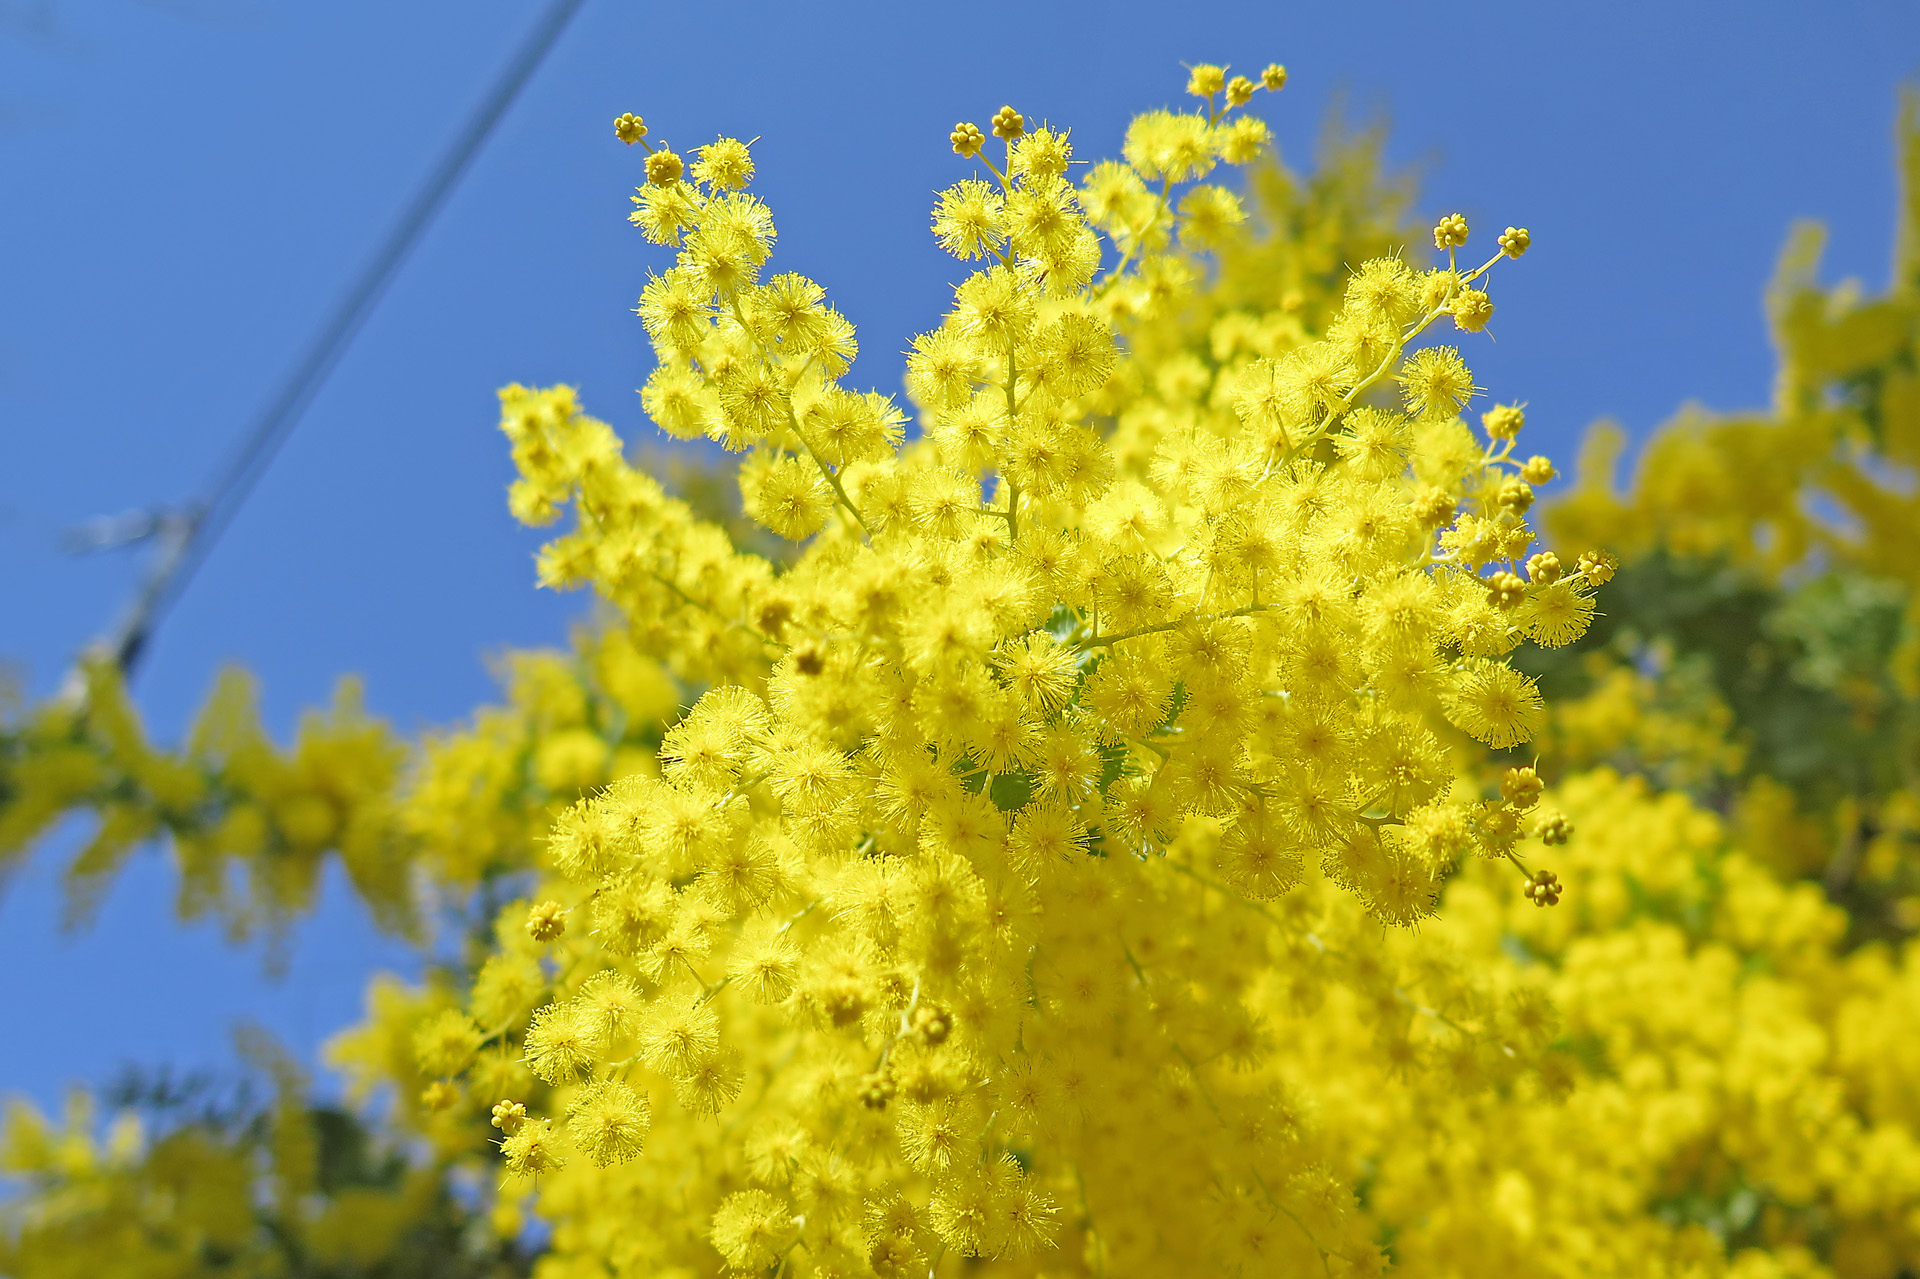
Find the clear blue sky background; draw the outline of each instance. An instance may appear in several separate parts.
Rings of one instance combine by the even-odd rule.
[[[634,395],[649,362],[632,303],[654,251],[623,220],[641,156],[613,140],[610,118],[631,109],[683,148],[724,132],[752,138],[781,232],[778,261],[819,278],[862,333],[856,381],[897,390],[900,349],[941,313],[950,268],[925,229],[931,192],[957,173],[944,136],[956,118],[984,119],[1003,101],[1073,130],[1082,155],[1111,154],[1130,112],[1177,98],[1186,61],[1287,62],[1294,78],[1283,96],[1258,100],[1291,162],[1302,164],[1333,98],[1392,118],[1394,157],[1422,170],[1425,209],[1464,211],[1478,232],[1528,224],[1537,248],[1499,278],[1499,340],[1471,354],[1478,379],[1502,398],[1526,399],[1535,445],[1569,456],[1582,428],[1606,414],[1641,434],[1689,398],[1728,408],[1764,403],[1772,375],[1759,294],[1790,219],[1812,215],[1831,224],[1830,271],[1884,283],[1895,195],[1890,140],[1898,84],[1920,70],[1920,7],[1907,3],[1578,4],[1047,3],[958,9],[917,3],[669,4],[589,0],[161,634],[137,693],[158,733],[176,733],[224,660],[258,671],[276,732],[350,671],[365,675],[370,705],[408,730],[453,720],[492,693],[486,654],[560,639],[582,602],[533,590],[530,536],[504,514],[507,461],[491,393],[503,381],[569,381],[630,440],[653,437]],[[44,693],[77,648],[113,620],[143,566],[138,553],[66,558],[58,530],[89,517],[187,498],[203,485],[535,16],[536,0],[0,0],[0,442],[0,647]],[[288,980],[267,981],[258,958],[170,921],[171,873],[150,854],[121,882],[93,930],[71,939],[54,930],[52,847],[0,897],[0,970],[9,991],[0,1085],[51,1100],[67,1080],[101,1079],[121,1061],[221,1062],[234,1018],[254,1016],[311,1061],[321,1038],[356,1015],[366,972],[399,958],[337,889],[299,939]]]

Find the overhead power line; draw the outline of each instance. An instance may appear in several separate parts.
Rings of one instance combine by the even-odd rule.
[[[585,1],[551,0],[448,148],[426,176],[383,241],[235,449],[202,499],[152,522],[158,552],[118,627],[95,646],[127,673],[133,670],[170,607],[176,602],[295,427],[488,138]]]

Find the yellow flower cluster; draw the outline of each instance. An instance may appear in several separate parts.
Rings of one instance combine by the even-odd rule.
[[[481,709],[460,731],[427,734],[417,746],[413,765],[396,801],[394,817],[403,849],[446,904],[458,904],[475,889],[526,869],[555,812],[614,778],[655,769],[654,755],[666,726],[678,712],[682,693],[668,670],[636,648],[624,631],[584,628],[576,634],[573,652],[527,651],[511,653],[505,661],[506,705]]]
[[[503,395],[522,519],[577,521],[541,554],[548,583],[592,586],[610,606],[570,653],[512,657],[508,704],[422,746],[410,771],[355,792],[416,884],[480,922],[423,987],[377,979],[364,1021],[332,1045],[351,1092],[424,1159],[398,1183],[328,1182],[290,1099],[275,1110],[273,1150],[200,1127],[96,1141],[84,1114],[61,1131],[20,1109],[0,1144],[0,1167],[27,1182],[0,1229],[0,1272],[38,1279],[118,1272],[176,1276],[216,1253],[268,1272],[393,1273],[426,1238],[449,1273],[492,1273],[442,1230],[453,1178],[504,1242],[541,1217],[548,1279],[733,1272],[789,1276],[1230,1274],[1883,1279],[1920,1266],[1920,957],[1901,914],[1920,817],[1891,751],[1909,702],[1875,654],[1897,651],[1920,572],[1896,467],[1914,462],[1911,263],[1884,300],[1816,289],[1805,262],[1776,291],[1788,390],[1772,418],[1684,421],[1659,437],[1631,496],[1589,481],[1552,516],[1570,554],[1540,548],[1528,524],[1552,463],[1516,455],[1520,411],[1479,405],[1461,357],[1425,332],[1489,324],[1488,269],[1530,250],[1530,233],[1507,227],[1485,267],[1462,269],[1463,218],[1431,228],[1447,265],[1421,272],[1391,254],[1417,238],[1368,138],[1336,150],[1311,181],[1261,165],[1240,193],[1202,180],[1259,149],[1253,79],[1192,67],[1196,111],[1142,116],[1118,161],[1078,167],[1067,136],[1007,108],[949,138],[980,170],[937,197],[934,234],[975,270],[908,358],[908,411],[841,385],[854,339],[816,285],[767,272],[772,234],[745,145],[724,140],[682,159],[628,115],[615,133],[648,153],[635,221],[680,254],[640,299],[661,360],[644,401],[663,429],[734,449],[747,513],[796,547],[777,557],[640,471],[565,388]],[[87,720],[6,738],[8,778],[53,776],[73,749],[132,784],[12,788],[0,819],[159,794],[212,756],[153,752],[104,685]],[[224,782],[166,830],[201,831],[255,793]],[[1518,667],[1586,679],[1584,695],[1544,707]],[[1857,738],[1808,730],[1813,687],[1830,694]],[[1601,759],[1686,785],[1731,815],[1602,766]],[[1799,683],[1756,680],[1752,654],[1778,647]],[[1553,862],[1517,884],[1507,864],[1531,838]],[[1817,767],[1789,777],[1767,713]],[[237,1170],[266,1168],[268,1193],[242,1214]],[[1694,627],[1635,641],[1630,628],[1675,615]],[[1860,579],[1807,577],[1809,552]]]
[[[291,748],[278,748],[260,723],[253,682],[238,669],[223,673],[177,751],[150,743],[116,670],[102,663],[86,666],[82,697],[51,702],[0,728],[0,865],[23,856],[64,816],[82,810],[98,817],[94,832],[67,869],[70,915],[84,919],[133,851],[156,838],[170,842],[179,875],[178,915],[184,922],[215,914],[236,938],[263,927],[276,940],[294,919],[315,906],[325,859],[337,855],[354,890],[384,928],[408,934],[419,930],[422,905],[441,906],[529,863],[529,842],[544,832],[554,812],[613,777],[655,768],[654,753],[682,695],[670,672],[637,650],[624,632],[581,631],[573,654],[528,651],[510,655],[505,669],[508,705],[481,709],[470,726],[407,745],[363,710],[357,682],[343,680],[331,711],[305,715]],[[431,902],[420,901],[421,874],[433,889]]]
[[[654,144],[633,221],[678,257],[643,289],[638,310],[660,358],[643,403],[663,431],[736,450],[746,512],[805,551],[779,573],[625,461],[620,441],[564,389],[503,391],[503,423],[520,470],[512,508],[537,524],[574,505],[578,522],[541,553],[544,582],[593,586],[683,678],[713,685],[661,742],[658,776],[630,775],[565,813],[547,843],[539,905],[511,907],[462,1007],[420,1004],[411,1040],[421,1080],[474,1074],[466,1107],[490,1106],[509,1171],[538,1178],[560,1254],[636,1272],[724,1259],[735,1269],[904,1274],[944,1255],[999,1259],[1016,1271],[1075,1259],[1116,1272],[1368,1263],[1376,1254],[1329,1154],[1288,1109],[1257,996],[1276,958],[1257,920],[1221,906],[1331,880],[1361,906],[1326,974],[1398,1009],[1364,918],[1401,926],[1423,919],[1464,854],[1516,858],[1517,840],[1566,838],[1530,769],[1510,769],[1503,795],[1480,797],[1468,738],[1506,750],[1541,724],[1541,698],[1505,658],[1524,639],[1563,645],[1584,630],[1609,561],[1536,555],[1526,512],[1551,465],[1513,457],[1519,410],[1490,409],[1481,441],[1459,415],[1479,390],[1456,348],[1416,343],[1439,320],[1485,327],[1487,264],[1422,271],[1385,255],[1354,271],[1317,337],[1283,299],[1215,318],[1197,352],[1179,328],[1205,284],[1205,256],[1247,219],[1238,195],[1197,179],[1260,154],[1267,130],[1227,104],[1136,119],[1124,152],[1071,182],[1072,140],[1005,107],[991,121],[1001,157],[967,124],[952,143],[987,169],[939,193],[932,230],[949,253],[982,265],[960,283],[942,327],[914,339],[905,379],[923,431],[912,445],[892,399],[843,387],[854,334],[811,279],[768,272],[775,232],[744,146],[726,138],[682,159]],[[341,1053],[367,1070],[405,1033],[379,1017]],[[1541,1047],[1488,1025],[1522,1073]],[[1546,906],[1560,888],[1542,871],[1525,896]],[[1146,364],[1129,349],[1134,332],[1166,357]],[[644,1235],[609,1228],[635,1218],[663,1223]]]
[[[154,1130],[129,1109],[99,1134],[94,1106],[83,1092],[71,1095],[63,1124],[50,1122],[24,1103],[11,1103],[0,1126],[0,1173],[20,1183],[6,1203],[6,1229],[0,1232],[0,1272],[16,1279],[190,1279],[211,1274],[368,1276],[384,1274],[488,1275],[505,1273],[513,1253],[472,1235],[440,1165],[406,1164],[337,1109],[311,1103],[302,1073],[257,1032],[241,1032],[238,1048],[271,1087],[267,1105],[236,1110],[227,1099],[181,1093],[170,1100],[204,1110],[195,1121]]]
[[[1385,960],[1417,1004],[1392,1021],[1340,988],[1310,1010],[1275,1008],[1270,1028],[1281,1070],[1309,1084],[1318,1120],[1358,1171],[1376,1238],[1391,1238],[1396,1273],[1409,1275],[1892,1276],[1920,1256],[1913,1215],[1920,1202],[1920,1111],[1911,1087],[1920,1047],[1920,957],[1912,948],[1847,950],[1847,918],[1811,884],[1783,882],[1735,842],[1726,822],[1686,801],[1602,769],[1571,780],[1550,795],[1582,831],[1558,856],[1571,894],[1557,911],[1531,910],[1483,862],[1450,884],[1440,917],[1416,937],[1395,939]],[[1552,1043],[1531,1080],[1474,1031],[1491,1023],[1508,1046]]]
[[[358,895],[384,925],[402,930],[412,922],[413,890],[392,824],[392,804],[405,753],[383,724],[365,715],[356,682],[342,681],[331,712],[306,714],[291,750],[277,749],[259,723],[253,683],[238,669],[224,672],[177,753],[150,744],[116,671],[106,664],[90,664],[80,699],[53,701],[14,723],[0,725],[0,865],[25,855],[57,821],[72,811],[90,810],[99,817],[94,832],[66,870],[70,917],[86,917],[132,852],[157,837],[172,840],[179,872],[178,912],[184,921],[215,913],[235,936],[264,926],[276,939],[293,918],[315,906],[324,856],[336,852]]]
[[[1624,442],[1616,429],[1596,428],[1587,444],[1577,487],[1551,514],[1558,536],[1604,539],[1628,564],[1600,643],[1579,657],[1585,692],[1557,701],[1547,754],[1564,767],[1606,759],[1648,769],[1673,784],[1731,795],[1754,851],[1788,874],[1816,876],[1855,912],[1857,935],[1905,935],[1920,927],[1920,860],[1910,852],[1920,801],[1905,760],[1920,711],[1920,501],[1909,478],[1920,461],[1920,269],[1920,102],[1909,94],[1899,128],[1905,198],[1890,288],[1866,298],[1855,281],[1824,287],[1816,277],[1823,232],[1811,223],[1793,230],[1767,295],[1781,365],[1771,410],[1721,415],[1689,407],[1646,442],[1628,492],[1616,491],[1613,474]]]

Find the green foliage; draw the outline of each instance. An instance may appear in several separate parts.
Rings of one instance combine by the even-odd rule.
[[[1606,603],[1586,636],[1563,649],[1530,651],[1517,662],[1538,677],[1550,700],[1590,695],[1602,670],[1621,663],[1652,677],[1660,701],[1683,705],[1706,693],[1731,711],[1731,739],[1739,748],[1739,768],[1696,780],[1689,790],[1724,811],[1744,784],[1761,775],[1786,784],[1807,811],[1829,809],[1843,800],[1894,791],[1914,770],[1912,711],[1892,674],[1892,658],[1902,642],[1907,592],[1897,584],[1838,568],[1787,585],[1726,564],[1676,557],[1662,548],[1622,566],[1606,592]],[[1629,749],[1611,761],[1663,774],[1657,763],[1636,760]],[[1664,776],[1663,780],[1684,785],[1685,777]]]

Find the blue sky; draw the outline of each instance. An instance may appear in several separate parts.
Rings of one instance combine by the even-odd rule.
[[[1186,61],[1286,62],[1294,78],[1282,96],[1257,100],[1291,162],[1304,164],[1331,101],[1391,119],[1394,158],[1420,169],[1425,210],[1464,212],[1479,232],[1527,224],[1537,247],[1498,279],[1498,341],[1469,354],[1480,382],[1501,398],[1527,400],[1533,445],[1569,458],[1582,428],[1608,415],[1640,435],[1690,398],[1724,409],[1764,403],[1772,375],[1759,294],[1790,220],[1816,216],[1832,227],[1828,273],[1884,283],[1895,199],[1890,140],[1898,84],[1920,71],[1920,8],[1909,4],[1586,4],[1033,3],[999,10],[910,4],[664,5],[588,0],[163,630],[137,691],[159,733],[177,732],[222,662],[237,659],[261,674],[270,721],[281,733],[345,671],[364,675],[370,706],[408,730],[453,720],[491,693],[488,654],[560,639],[582,603],[532,589],[532,536],[508,521],[492,391],[504,381],[569,381],[630,440],[654,438],[636,400],[649,360],[632,304],[654,251],[623,220],[641,156],[613,139],[610,118],[631,109],[682,148],[724,132],[751,138],[780,227],[779,263],[817,277],[862,332],[854,382],[897,390],[900,349],[940,314],[952,268],[925,229],[932,191],[958,173],[944,136],[957,118],[983,119],[1004,101],[1073,131],[1083,157],[1112,153],[1130,113],[1177,98]],[[60,552],[59,530],[90,517],[186,499],[203,486],[540,8],[534,0],[0,0],[0,439],[0,649],[44,692],[79,646],[112,622],[144,563],[135,552],[74,559]],[[51,848],[0,897],[0,970],[11,978],[10,1034],[0,1035],[0,1085],[50,1099],[66,1080],[104,1077],[120,1060],[219,1062],[234,1018],[252,1015],[310,1058],[320,1038],[355,1015],[366,971],[399,958],[338,891],[300,937],[289,979],[267,981],[258,958],[169,920],[170,875],[156,856],[136,865],[90,932],[66,939],[52,925]]]

